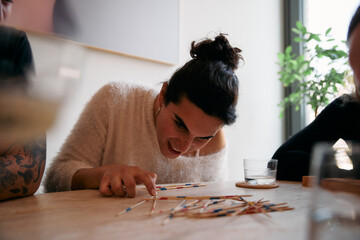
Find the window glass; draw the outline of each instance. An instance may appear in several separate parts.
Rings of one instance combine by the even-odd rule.
[[[348,27],[350,21],[352,16],[360,2],[359,0],[345,0],[341,1],[337,0],[305,0],[304,19],[304,24],[307,28],[309,32],[321,34],[324,34],[327,29],[331,27],[331,34],[336,41],[340,43],[338,48],[345,51],[349,51],[348,50],[345,44],[341,44],[341,41],[346,40]],[[306,106],[306,125],[311,122],[314,118],[314,113],[310,106]],[[351,83],[343,88],[339,88],[339,91],[336,95],[336,97],[341,95],[345,93],[349,93],[353,91],[353,86]],[[321,63],[315,67],[322,68]],[[315,47],[314,45],[309,47]]]

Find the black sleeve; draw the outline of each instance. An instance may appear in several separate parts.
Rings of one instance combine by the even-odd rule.
[[[278,160],[278,164],[277,179],[280,180],[301,181],[303,176],[309,175],[310,161],[312,148],[316,142],[326,141],[335,143],[343,134],[342,124],[343,126],[347,115],[345,112],[350,110],[344,106],[344,100],[349,98],[349,95],[343,95],[332,102],[319,114],[313,122],[296,134],[294,135],[281,146],[275,153],[272,158]]]
[[[17,82],[13,83],[12,82],[8,83],[3,81],[17,81],[20,83],[26,82],[26,76],[29,71],[34,72],[34,65],[33,56],[30,44],[27,37],[25,32],[18,30],[14,28],[4,26],[0,26],[0,81],[1,86],[5,86],[10,83],[16,86]],[[7,79],[12,78],[9,80]]]

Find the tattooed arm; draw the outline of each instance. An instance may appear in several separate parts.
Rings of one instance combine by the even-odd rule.
[[[0,201],[3,200],[20,197],[32,195],[36,192],[40,184],[44,172],[46,157],[46,140],[44,136],[24,145],[12,144],[6,151],[0,152]]]

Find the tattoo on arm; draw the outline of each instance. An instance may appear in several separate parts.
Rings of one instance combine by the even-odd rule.
[[[42,174],[43,167],[45,166],[46,156],[46,139],[44,138],[42,139],[37,139],[37,141],[35,141],[29,144],[24,147],[24,152],[28,155],[29,155],[31,160],[30,164],[26,164],[20,166],[22,167],[37,171],[36,178],[35,180],[34,178],[34,182],[38,181]],[[34,174],[32,171],[30,174],[29,170],[25,170],[23,174],[24,180],[25,178],[26,177],[32,179]]]
[[[15,193],[19,193],[20,191],[20,189],[18,188],[14,189],[10,189],[10,192]]]
[[[6,167],[12,165],[10,164],[5,164],[3,159],[0,156],[0,190],[2,189],[6,189],[13,185],[15,185],[15,183],[18,178],[18,176],[10,171],[11,170],[6,169]]]
[[[45,137],[40,139],[37,139],[32,142],[22,146],[14,151],[15,144],[10,147],[6,152],[0,155],[0,193],[4,191],[9,191],[15,194],[22,192],[22,194],[26,194],[33,183],[40,181],[45,167],[46,155],[46,141]]]
[[[34,171],[30,169],[27,169],[23,172],[25,173],[18,171],[18,175],[22,177],[23,177],[25,184],[28,185],[30,184],[32,179],[33,179],[34,173]],[[33,181],[36,182],[36,180]]]
[[[9,191],[15,194],[20,192],[21,190],[18,188],[14,188],[16,189],[10,189]],[[28,190],[27,189],[26,187],[23,187],[22,194],[26,194]]]
[[[23,159],[23,156],[19,155],[13,155],[14,158],[16,158],[16,164],[18,164],[19,165]]]

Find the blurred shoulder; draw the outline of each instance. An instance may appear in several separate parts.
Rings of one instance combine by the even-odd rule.
[[[131,95],[138,94],[143,94],[149,91],[152,91],[153,89],[152,87],[144,84],[140,84],[136,82],[118,81],[120,82],[112,82],[108,83],[101,88],[95,95],[99,95],[103,97],[109,97],[109,96],[117,98],[126,98]]]
[[[353,94],[344,94],[340,96],[333,101],[329,105],[330,109],[332,107],[339,109],[341,111],[346,111],[344,112],[351,111],[359,111],[360,109],[360,102],[357,97]]]
[[[359,102],[355,95],[353,94],[344,94],[338,97],[334,100],[333,100],[332,104],[339,105],[337,106],[341,106],[351,103],[349,104],[355,103],[359,104]]]

